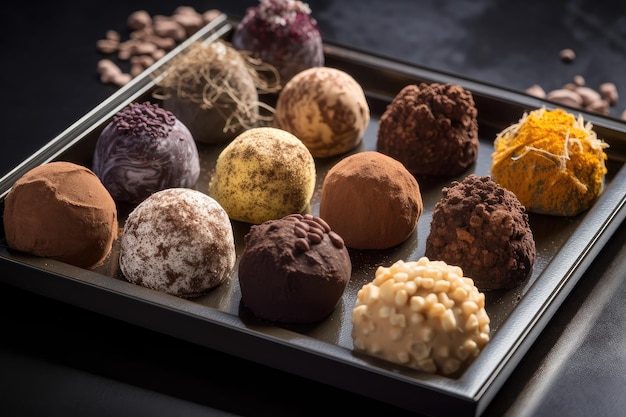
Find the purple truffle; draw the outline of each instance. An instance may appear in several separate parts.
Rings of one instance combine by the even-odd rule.
[[[250,52],[252,56],[274,66],[279,71],[282,86],[297,73],[309,68],[324,65],[324,57],[321,31],[317,25],[317,21],[310,16],[311,11],[308,5],[298,0],[261,0],[258,6],[248,8],[244,17],[234,31],[232,43],[236,49]]]
[[[169,111],[149,102],[132,103],[114,115],[112,120],[102,131],[97,141],[93,159],[93,170],[116,201],[120,202],[137,203],[142,201],[153,193],[164,189],[177,187],[190,188],[196,183],[200,172],[200,164],[198,150],[194,139],[188,128]]]

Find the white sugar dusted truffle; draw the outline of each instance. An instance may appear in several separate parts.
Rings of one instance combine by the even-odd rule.
[[[231,277],[234,267],[236,256],[232,226],[226,212],[214,199],[199,191],[185,188],[171,188],[153,194],[142,202],[128,215],[121,238],[119,263],[122,272],[129,282],[184,298],[192,298],[202,295]]]
[[[328,157],[338,155],[354,149],[361,141],[370,120],[370,109],[363,90],[359,83],[350,75],[336,68],[324,67],[314,67],[296,74],[285,86],[279,95],[274,116],[274,125],[295,135],[305,144],[314,157]]]
[[[461,268],[423,257],[416,261],[408,262],[398,261],[389,267],[379,267],[374,280],[359,290],[352,316],[354,348],[382,359],[430,373],[453,375],[461,371],[475,359],[490,338],[490,320],[485,308],[485,297],[474,285],[473,280],[464,276]]]

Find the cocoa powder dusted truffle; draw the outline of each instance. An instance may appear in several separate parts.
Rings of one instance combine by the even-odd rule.
[[[112,121],[105,126],[98,139],[93,158],[93,169],[116,201],[123,202],[138,203],[154,192],[173,187],[192,187],[197,181],[200,171],[200,162],[196,144],[188,128],[169,111],[162,109],[159,105],[148,102],[132,103],[114,115]]]
[[[324,65],[324,58],[322,38],[321,32],[315,19],[311,17],[311,10],[309,5],[298,0],[261,0],[258,5],[247,9],[244,17],[234,30],[232,41],[233,45],[236,49],[248,51],[255,57],[276,67],[279,72],[282,86],[289,81],[294,75],[308,68]]]
[[[236,258],[233,229],[225,210],[215,200],[199,191],[186,188],[169,188],[155,193],[140,203],[128,216],[120,239],[120,252],[119,263],[121,271],[128,281],[149,288],[184,298],[199,297],[230,278],[233,272]]]
[[[472,94],[459,85],[434,83],[421,83],[417,85],[407,85],[398,93],[380,118],[377,142],[377,150],[402,162],[413,175],[441,177],[450,177],[460,174],[477,160],[479,146],[477,112]]]
[[[116,205],[112,197],[95,174],[86,167],[69,162],[58,161],[45,164],[31,169],[15,182],[5,199],[3,221],[7,244],[11,248],[38,256],[46,257],[84,268],[93,268],[100,265],[109,256],[114,242],[118,235],[118,222]]]
[[[293,133],[306,145],[314,157],[328,157],[338,155],[353,149],[361,142],[370,120],[370,109],[363,90],[354,78],[345,72],[338,69],[327,67],[318,67],[305,70],[294,76],[284,87],[279,95],[274,116],[274,126]]]
[[[500,186],[489,177],[471,174],[460,182],[454,180],[449,187],[444,187],[442,191],[443,196],[436,204],[432,216],[430,232],[426,243],[425,256],[433,260],[439,260],[461,267],[467,276],[473,279],[477,287],[483,290],[510,289],[522,283],[528,276],[533,267],[536,255],[535,243],[527,214],[524,207],[512,192]]]
[[[331,230],[330,226],[318,216],[294,214],[277,220],[272,220],[253,226],[245,237],[245,246],[240,259],[238,274],[243,304],[258,317],[266,320],[287,323],[312,323],[322,320],[335,309],[350,279],[352,268],[350,257],[341,236]]]
[[[350,155],[331,167],[324,180],[320,200],[320,215],[344,240],[348,247],[356,249],[386,249],[404,242],[414,231],[423,209],[422,197],[417,181],[399,161],[376,151],[367,151]]]

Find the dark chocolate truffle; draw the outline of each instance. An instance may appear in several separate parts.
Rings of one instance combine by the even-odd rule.
[[[93,170],[116,201],[121,202],[136,203],[140,202],[153,193],[162,189],[178,187],[188,188],[193,186],[199,177],[200,165],[197,147],[193,137],[187,127],[170,112],[150,102],[132,103],[114,115],[112,121],[106,126],[99,136],[93,158]]]
[[[352,266],[348,251],[341,237],[330,228],[321,218],[311,215],[293,214],[277,220],[270,220],[258,225],[253,225],[245,238],[245,246],[240,259],[238,274],[243,304],[257,317],[271,321],[296,324],[304,324],[320,321],[331,313],[338,303],[351,277]]]
[[[350,155],[331,167],[324,180],[320,200],[320,215],[333,229],[342,236],[347,246],[356,249],[386,249],[402,243],[413,233],[423,209],[421,192],[417,181],[400,162],[384,154],[374,151],[367,151]]]
[[[437,177],[450,177],[460,174],[477,160],[479,146],[477,112],[472,94],[459,85],[432,83],[421,83],[417,85],[409,85],[403,88],[388,106],[379,121],[377,144],[377,150],[402,162],[413,175],[419,175]]]
[[[443,196],[435,205],[431,222],[431,229],[426,243],[425,256],[432,260],[440,260],[460,267],[468,277],[473,279],[477,287],[482,290],[509,289],[521,284],[528,276],[533,266],[536,255],[535,243],[525,208],[513,193],[494,182],[490,176],[479,176],[471,174],[461,182],[453,181],[449,187],[444,187],[442,191]]]

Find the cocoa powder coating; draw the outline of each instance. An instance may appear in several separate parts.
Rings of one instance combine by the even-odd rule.
[[[512,192],[500,186],[489,177],[470,174],[461,182],[453,181],[450,186],[442,189],[442,198],[436,203],[433,213],[430,232],[426,243],[425,256],[432,260],[440,260],[460,267],[468,278],[472,278],[479,289],[484,290],[509,289],[521,284],[528,276],[534,263],[536,255],[535,243],[527,214],[524,207]]]
[[[459,85],[432,83],[421,83],[404,87],[387,107],[380,119],[377,142],[377,150],[402,162],[413,175],[419,175],[439,177],[450,177],[460,174],[477,160],[479,146],[477,112],[472,94]]]
[[[114,200],[95,174],[87,168],[70,162],[51,162],[32,169],[16,181],[6,198],[3,220],[7,243],[11,248],[38,256],[50,258],[83,268],[93,268],[101,264],[110,253],[113,243],[118,235],[117,209]]]
[[[320,203],[320,215],[344,240],[348,247],[356,249],[386,249],[402,243],[413,233],[423,209],[422,195],[417,181],[399,161],[376,151],[367,151],[351,155],[340,161],[329,170],[323,182]]]

